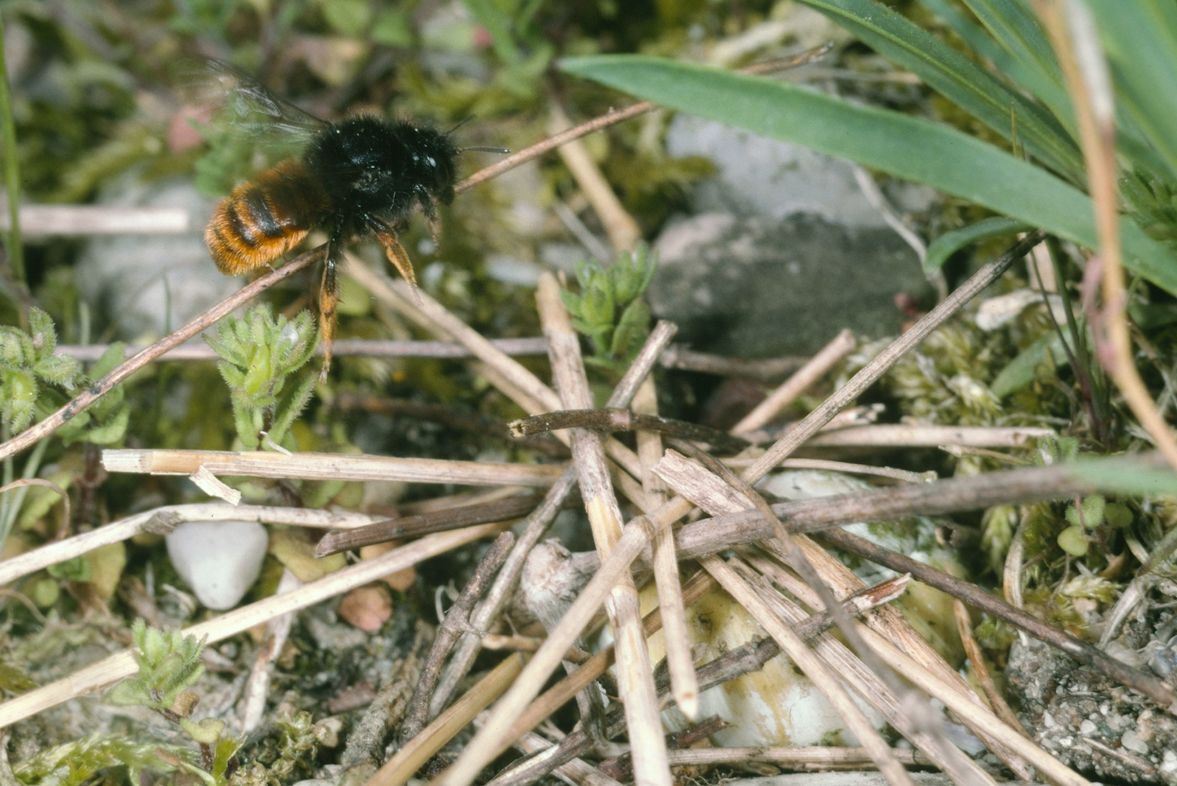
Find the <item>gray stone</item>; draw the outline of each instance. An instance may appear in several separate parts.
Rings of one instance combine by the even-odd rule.
[[[240,287],[244,281],[223,275],[216,268],[203,241],[203,226],[212,212],[212,201],[196,192],[189,181],[176,180],[157,183],[124,185],[115,193],[101,201],[108,206],[182,207],[190,213],[193,227],[191,232],[178,235],[98,237],[87,242],[76,269],[78,287],[89,304],[100,304],[101,311],[114,322],[116,336],[121,339],[151,340],[184,324]]]
[[[702,156],[711,159],[717,169],[716,175],[698,185],[690,197],[696,213],[723,212],[779,218],[798,213],[812,214],[830,222],[847,226],[881,228],[886,226],[883,214],[863,193],[856,181],[854,165],[802,146],[771,139],[690,115],[677,115],[667,131],[667,153],[673,157]],[[893,183],[888,186],[887,195],[899,210],[925,210],[936,194],[932,189],[905,183]]]
[[[913,251],[888,228],[837,225],[817,216],[802,214],[777,219],[758,216],[742,217],[726,213],[706,213],[679,222],[666,229],[655,244],[660,263],[648,295],[655,315],[678,323],[680,338],[698,350],[747,357],[813,352],[845,327],[870,338],[899,332],[903,315],[895,303],[896,294],[920,290],[927,286]]]

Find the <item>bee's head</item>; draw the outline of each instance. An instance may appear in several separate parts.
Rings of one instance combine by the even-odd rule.
[[[305,157],[307,167],[320,178],[336,206],[355,212],[378,214],[404,214],[423,197],[447,203],[453,200],[457,149],[445,134],[430,128],[368,116],[360,116],[332,125],[317,137],[308,148]]]

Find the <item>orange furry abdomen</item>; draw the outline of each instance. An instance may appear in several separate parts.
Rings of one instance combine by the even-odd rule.
[[[205,232],[205,241],[219,270],[228,275],[240,275],[270,264],[303,240],[326,208],[323,189],[298,160],[288,159],[261,173],[252,181],[239,185],[217,205]]]

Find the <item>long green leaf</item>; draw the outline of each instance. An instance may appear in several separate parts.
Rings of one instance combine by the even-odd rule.
[[[1050,108],[1056,119],[1068,129],[1074,130],[1073,111],[1049,40],[1035,16],[1023,0],[962,0],[999,45],[1012,56],[1018,65],[1017,72],[1011,75],[1019,85],[1027,89]]]
[[[1077,182],[1081,182],[1082,172],[1081,156],[1067,132],[1046,112],[936,37],[875,0],[799,0],[824,14],[900,67],[913,71],[930,86],[1011,143],[1016,139],[1032,157]]]
[[[614,55],[564,60],[564,70],[674,109],[695,114],[773,138],[790,141],[937,188],[1088,247],[1096,246],[1092,203],[1086,195],[1052,175],[993,146],[945,126],[893,112],[858,106],[794,85],[651,57]],[[1165,248],[1146,236],[1135,224],[1125,220],[1122,233],[1130,269],[1177,295],[1177,263]]]
[[[952,255],[966,246],[985,240],[1021,232],[1031,228],[1023,222],[1003,217],[990,217],[963,228],[946,233],[938,237],[928,246],[923,265],[926,272],[938,271]]]
[[[1133,0],[1129,2],[1111,2],[1107,0],[1089,0],[1088,4],[1093,12],[1115,77],[1118,102],[1162,158],[1170,179],[1177,179],[1177,80],[1177,5],[1171,0]]]
[[[1078,136],[1071,100],[1066,90],[1049,40],[1025,0],[962,0],[1013,60],[994,60],[994,66],[1014,83],[1035,96],[1074,139]],[[1142,134],[1131,96],[1122,96],[1117,107],[1117,146],[1127,160],[1133,162],[1138,170],[1146,172],[1161,172],[1169,166]],[[1128,3],[1112,2],[1104,6],[1118,13],[1122,9],[1136,10],[1137,0]],[[1124,87],[1122,80],[1118,80],[1120,89]]]

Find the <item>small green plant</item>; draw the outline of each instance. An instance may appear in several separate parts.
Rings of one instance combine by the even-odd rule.
[[[295,376],[312,355],[317,344],[317,335],[310,312],[303,311],[291,321],[280,315],[275,317],[268,306],[256,306],[243,317],[223,322],[215,336],[205,335],[205,340],[221,358],[217,367],[229,388],[235,425],[239,441],[246,449],[256,449],[263,444],[280,444],[312,395],[316,375],[312,371]]]
[[[0,326],[0,422],[11,434],[23,431],[39,413],[39,407],[43,402],[43,386],[48,385],[70,392],[79,384],[82,374],[81,364],[75,359],[54,354],[57,342],[55,326],[51,317],[41,309],[33,307],[29,313],[29,333],[12,326]]]
[[[35,307],[29,311],[29,333],[10,326],[0,326],[0,424],[10,433],[22,432],[35,419],[42,418],[65,403],[65,397],[77,388],[104,376],[123,360],[124,346],[117,343],[110,346],[87,374],[75,358],[54,354],[57,344],[55,324],[45,311]],[[124,438],[129,420],[129,411],[121,388],[115,388],[88,409],[75,415],[58,433],[67,444],[82,441],[105,445],[116,443]]]
[[[13,771],[18,781],[24,783],[49,783],[72,786],[90,782],[100,771],[120,766],[126,767],[131,783],[143,783],[140,774],[184,772],[211,786],[228,784],[230,762],[241,746],[240,740],[224,735],[224,722],[215,719],[193,720],[190,716],[197,703],[198,694],[191,689],[204,671],[200,658],[204,642],[175,631],[166,631],[150,628],[140,619],[133,624],[134,658],[140,670],[135,676],[116,685],[108,695],[114,704],[148,707],[174,723],[199,745],[199,756],[191,747],[118,735],[97,735],[44,750],[17,765]]]
[[[624,366],[640,348],[649,333],[650,311],[643,298],[655,272],[655,259],[645,246],[639,246],[635,251],[622,253],[615,263],[608,266],[597,263],[584,263],[577,270],[580,294],[565,290],[562,294],[564,303],[571,315],[576,329],[590,339],[594,355],[590,360],[609,367]]]

